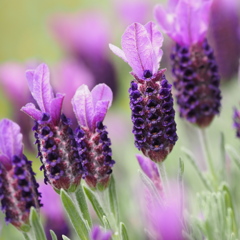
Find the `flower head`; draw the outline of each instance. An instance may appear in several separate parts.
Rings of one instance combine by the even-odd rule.
[[[6,216],[6,222],[9,222],[18,228],[20,228],[23,224],[28,223],[30,208],[33,207],[38,208],[42,206],[39,199],[40,195],[38,191],[38,185],[35,179],[34,174],[31,167],[31,162],[27,160],[23,153],[22,135],[20,132],[20,127],[15,123],[8,119],[4,119],[0,121],[0,197],[1,201],[2,209]]]
[[[169,0],[167,8],[165,9],[160,5],[155,6],[155,17],[158,23],[169,36],[176,42],[181,45],[191,45],[203,41],[205,37],[208,28],[209,18],[209,14],[212,2],[212,0],[193,0],[195,1],[187,0]]]
[[[152,22],[150,22],[145,25],[141,25],[140,23],[134,23],[127,27],[123,35],[121,40],[122,50],[115,46],[111,44],[109,46],[112,51],[130,65],[133,71],[132,74],[137,77],[141,79],[146,79],[150,78],[157,73],[162,55],[162,50],[159,48],[162,46],[163,38],[161,34],[158,30],[156,25]]]
[[[111,50],[129,64],[133,70],[132,74],[135,78],[131,83],[129,90],[130,103],[130,107],[132,111],[133,133],[135,136],[135,144],[137,148],[143,152],[145,156],[156,162],[162,162],[170,152],[178,138],[176,132],[176,124],[174,119],[175,113],[173,106],[173,100],[171,92],[171,86],[166,79],[164,74],[165,70],[158,70],[159,65],[162,55],[161,47],[163,39],[161,34],[154,23],[150,22],[144,26],[138,23],[134,23],[128,27],[122,37],[122,50],[112,45],[110,45]]]
[[[111,172],[112,172],[111,168],[115,162],[112,159],[112,152],[110,147],[111,143],[106,130],[106,126],[102,124],[108,109],[111,105],[112,99],[112,91],[106,84],[99,84],[90,91],[87,86],[83,85],[78,88],[72,100],[73,109],[77,118],[79,126],[75,131],[76,140],[79,146],[78,151],[81,158],[84,171],[84,177],[88,185],[92,188],[104,189],[109,182]]]
[[[240,137],[240,111],[236,108],[234,108],[233,121],[234,121],[233,126],[236,130],[236,135],[239,139]]]
[[[57,93],[55,97],[49,80],[49,71],[47,65],[41,64],[34,70],[30,70],[26,72],[29,88],[38,105],[38,109],[33,103],[29,103],[20,109],[35,120],[35,125],[33,129],[35,132],[36,143],[38,146],[38,155],[43,165],[41,169],[44,169],[45,182],[49,182],[54,188],[58,189],[62,188],[67,190],[71,187],[75,188],[80,182],[82,171],[81,161],[77,149],[77,144],[75,140],[73,131],[70,126],[70,120],[65,115],[61,113],[64,94]]]

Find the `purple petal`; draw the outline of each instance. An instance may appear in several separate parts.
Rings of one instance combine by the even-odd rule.
[[[98,84],[92,89],[91,93],[93,101],[93,102],[94,109],[98,101],[108,101],[109,103],[109,107],[110,107],[112,102],[113,96],[112,90],[105,84]]]
[[[93,105],[92,96],[88,88],[88,86],[83,84],[77,90],[72,100],[73,109],[79,124],[80,125],[87,127],[90,129],[92,129],[92,121],[94,113],[94,109]]]
[[[35,70],[27,70],[25,74],[27,79],[30,92],[33,92],[33,88],[34,74]]]
[[[22,135],[20,132],[20,127],[15,123],[8,119],[4,119],[0,121],[0,152],[5,155],[11,160],[14,155],[18,155],[18,156],[22,154],[23,147],[22,140]]]
[[[116,55],[124,60],[124,61],[128,63],[127,59],[124,53],[121,49],[114,45],[110,44],[109,43],[109,47],[112,52]]]
[[[93,227],[90,233],[90,240],[110,240],[112,235],[111,231],[106,231],[102,230],[99,226],[93,226]]]
[[[124,52],[129,64],[132,68],[134,73],[139,77],[142,78],[144,70],[149,70],[153,73],[153,51],[151,42],[148,36],[147,30],[146,30],[144,26],[138,23],[134,23],[128,27],[124,33],[122,37],[122,48]]]
[[[105,117],[109,107],[109,101],[98,101],[95,107],[94,115],[92,123],[92,127],[94,128],[96,127],[96,123],[100,121],[103,121]]]
[[[36,108],[34,104],[33,103],[29,103],[27,104],[23,107],[21,108],[21,112],[22,111],[28,115],[35,120],[41,120],[42,116],[42,112]]]
[[[45,112],[50,113],[50,104],[53,97],[53,94],[51,86],[49,80],[49,70],[46,64],[41,64],[35,69],[34,74],[32,77],[32,72],[31,70],[26,73],[28,81],[30,92],[31,90],[32,95],[38,104],[42,112]]]
[[[63,94],[57,93],[56,98],[52,99],[51,103],[50,114],[50,115],[55,126],[57,126],[59,122],[61,114],[62,107],[63,101],[65,95]]]

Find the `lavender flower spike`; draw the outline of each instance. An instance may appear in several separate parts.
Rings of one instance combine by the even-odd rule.
[[[74,190],[81,180],[82,170],[81,161],[77,149],[77,144],[74,138],[74,134],[70,126],[70,120],[65,117],[61,112],[64,95],[59,93],[57,93],[55,98],[49,79],[49,70],[46,64],[41,64],[34,70],[30,70],[26,72],[29,88],[38,105],[39,109],[33,104],[29,103],[21,109],[25,113],[35,120],[35,125],[33,129],[35,132],[36,143],[38,146],[38,155],[43,165],[41,167],[44,171],[45,179],[45,183],[49,182],[56,190],[62,188],[66,190],[70,188]]]
[[[90,91],[86,85],[81,85],[77,90],[72,100],[73,109],[78,121],[79,126],[76,130],[76,140],[78,144],[78,149],[84,171],[83,177],[85,178],[87,184],[92,188],[96,188],[102,190],[106,188],[109,182],[112,167],[115,162],[112,159],[112,151],[110,147],[111,143],[106,130],[106,126],[102,124],[108,109],[111,105],[113,96],[110,88],[104,84],[98,84]]]
[[[126,29],[122,37],[122,50],[117,47],[110,44],[110,49],[130,65],[133,71],[131,73],[135,79],[131,82],[131,86],[129,90],[130,96],[130,107],[132,111],[133,132],[135,136],[135,144],[137,148],[143,152],[145,156],[156,162],[160,162],[163,161],[172,149],[177,140],[176,125],[174,118],[175,114],[173,107],[173,100],[171,92],[171,86],[167,81],[164,75],[165,69],[158,70],[160,61],[162,56],[162,51],[160,48],[164,39],[154,23],[150,22],[145,25],[134,23]]]
[[[30,208],[33,207],[39,209],[42,205],[39,200],[40,194],[38,191],[38,185],[34,177],[35,173],[33,173],[30,160],[29,162],[23,153],[22,133],[21,135],[20,131],[20,127],[15,123],[8,119],[4,119],[0,121],[0,197],[2,209],[6,216],[5,221],[12,224],[19,229],[21,229],[21,226],[28,223],[29,219]]]
[[[169,0],[168,8],[164,9],[161,5],[156,6],[155,11],[155,16],[159,24],[164,30],[176,43],[176,45],[171,55],[172,65],[172,72],[175,78],[174,85],[177,91],[177,102],[180,108],[180,116],[186,119],[190,122],[200,127],[207,127],[212,121],[215,115],[220,113],[220,107],[221,93],[219,88],[220,78],[218,72],[218,68],[214,56],[213,51],[210,47],[206,39],[206,35],[209,19],[209,13],[212,2],[212,0],[197,0],[193,1],[183,0]]]

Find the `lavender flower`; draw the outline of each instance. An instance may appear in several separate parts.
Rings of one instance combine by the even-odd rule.
[[[234,122],[233,126],[236,130],[236,135],[239,139],[240,137],[240,111],[236,108],[234,108],[233,120]]]
[[[42,194],[42,199],[43,207],[41,208],[41,212],[45,218],[45,222],[44,226],[47,237],[47,239],[51,240],[50,229],[51,231],[52,229],[60,240],[62,235],[69,236],[70,232],[65,215],[61,201],[59,195],[55,192],[51,186],[47,185],[42,181],[40,184],[39,189]]]
[[[158,70],[160,60],[162,56],[162,52],[160,48],[164,39],[154,23],[150,22],[144,26],[138,23],[134,23],[127,28],[122,37],[122,50],[117,47],[110,44],[110,48],[114,53],[120,57],[131,66],[133,71],[131,73],[135,79],[131,82],[131,86],[129,90],[130,98],[130,107],[132,111],[133,132],[135,136],[135,146],[153,161],[160,162],[164,160],[173,147],[177,140],[176,125],[174,118],[175,114],[173,107],[173,100],[171,92],[171,86],[167,81],[164,75],[165,70]]]
[[[90,240],[110,240],[112,235],[111,231],[104,231],[100,228],[102,227],[97,226],[93,226],[93,227],[90,233]]]
[[[209,13],[212,0],[198,0],[194,1],[180,0],[175,1],[169,1],[169,6],[165,9],[160,6],[155,7],[155,16],[159,24],[170,37],[177,43],[171,55],[172,63],[172,72],[175,78],[174,85],[177,91],[177,102],[180,108],[180,116],[197,125],[200,127],[207,127],[211,122],[216,114],[219,114],[221,95],[219,87],[220,77],[219,79],[218,68],[213,53],[205,37],[208,26]]]
[[[21,109],[25,113],[35,120],[35,125],[33,129],[35,132],[36,143],[38,146],[38,155],[42,163],[41,169],[44,169],[45,183],[49,182],[54,188],[58,189],[62,188],[67,190],[71,187],[75,188],[80,183],[82,172],[81,160],[77,150],[77,143],[74,138],[74,134],[70,126],[70,121],[65,115],[61,114],[62,104],[64,96],[63,94],[57,93],[55,98],[49,80],[49,71],[47,65],[41,64],[34,70],[30,70],[26,72],[29,88],[38,105],[39,109],[32,103],[29,103]]]
[[[106,130],[106,126],[102,124],[108,109],[111,105],[112,101],[112,91],[106,84],[98,84],[90,91],[86,85],[81,85],[77,90],[72,100],[73,109],[78,121],[79,126],[76,130],[76,139],[78,146],[79,155],[81,156],[82,164],[85,173],[84,176],[86,183],[92,188],[104,189],[108,184],[112,170],[111,168],[115,162],[112,159],[112,152],[110,147],[111,143]]]
[[[34,176],[35,174],[32,170],[31,163],[26,157],[23,153],[22,135],[20,132],[20,127],[15,123],[8,119],[4,119],[0,121],[0,197],[2,209],[6,216],[5,221],[12,224],[16,227],[20,229],[22,225],[28,223],[29,217],[30,207],[40,208],[42,205],[39,199],[41,195],[38,191],[38,185],[36,181]]]

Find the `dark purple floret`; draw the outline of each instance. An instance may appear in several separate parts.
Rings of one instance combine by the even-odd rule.
[[[19,228],[28,221],[30,209],[31,207],[40,208],[42,205],[40,201],[41,194],[39,193],[38,188],[39,186],[34,176],[36,174],[32,171],[31,162],[23,155],[21,157],[14,155],[12,161],[12,165],[11,169],[7,170],[5,169],[3,164],[0,163],[0,197],[2,209],[6,216],[6,222],[10,223]]]
[[[78,185],[81,179],[83,173],[82,162],[78,152],[78,144],[75,139],[73,131],[70,126],[70,120],[62,113],[58,127],[51,124],[50,118],[46,118],[47,114],[43,114],[43,117],[41,121],[37,121],[34,127],[35,133],[36,143],[38,146],[38,155],[43,165],[42,164],[41,171],[43,168],[45,179],[45,183],[49,182],[54,188],[58,189],[62,188],[65,189],[69,189],[69,187]],[[79,132],[80,137],[81,136],[82,132]]]
[[[92,188],[101,187],[99,188],[106,188],[109,182],[110,175],[112,171],[111,169],[115,162],[112,158],[111,142],[108,137],[108,133],[106,130],[106,126],[104,126],[102,122],[97,122],[95,132],[91,132],[88,128],[84,127],[78,127],[75,132],[76,140],[78,144],[78,151],[81,158],[83,168],[84,172],[83,177],[88,185]]]
[[[233,121],[233,126],[236,130],[236,135],[239,139],[240,137],[240,111],[238,109],[234,108]]]
[[[180,108],[180,116],[197,125],[200,127],[207,127],[212,121],[215,115],[219,114],[221,105],[221,93],[219,87],[220,79],[216,62],[214,58],[213,51],[208,44],[206,39],[202,43],[198,43],[189,47],[176,45],[171,55],[172,63],[172,72],[175,78],[174,86],[177,91],[176,95],[178,104]]]
[[[135,145],[140,150],[149,158],[156,162],[160,162],[164,160],[173,147],[178,138],[176,132],[176,124],[174,120],[175,112],[173,108],[173,100],[171,92],[171,85],[167,81],[163,74],[159,73],[148,81],[133,80],[129,89],[130,99],[130,107],[132,111],[133,133],[135,137]]]

